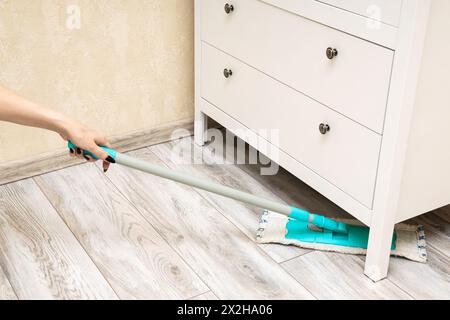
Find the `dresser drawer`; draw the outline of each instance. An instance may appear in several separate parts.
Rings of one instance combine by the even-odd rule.
[[[316,0],[345,10],[389,24],[394,26],[398,26],[400,17],[402,4],[402,0]]]
[[[202,0],[201,5],[201,39],[239,59],[354,120],[381,134],[383,126],[393,57],[393,51],[360,39],[267,4],[257,0],[241,0],[233,2],[234,10],[227,14],[224,9],[224,1],[216,0]],[[327,48],[336,48],[339,55],[329,60],[326,53]]]
[[[203,42],[202,47],[201,82],[201,97],[244,125],[257,133],[261,130],[278,130],[279,136],[269,135],[270,142],[366,206],[371,208],[376,175],[381,136],[281,83],[240,61]],[[330,131],[323,135],[318,129],[321,123],[329,125]],[[225,78],[224,69],[231,70],[231,75]]]

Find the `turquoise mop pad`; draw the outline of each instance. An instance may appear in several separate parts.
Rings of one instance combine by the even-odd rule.
[[[324,229],[317,228],[309,223],[293,219],[288,216],[265,210],[261,215],[257,237],[257,242],[262,243],[273,243],[287,245],[293,245],[304,248],[318,250],[352,254],[366,255],[369,232],[369,228],[360,223],[356,220],[338,220],[346,224],[348,230],[347,234],[342,233],[338,233]],[[426,243],[424,231],[422,226],[402,224],[396,225],[391,247],[391,255],[403,257],[415,261],[423,263],[427,261]]]

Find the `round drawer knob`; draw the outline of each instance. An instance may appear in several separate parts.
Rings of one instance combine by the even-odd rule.
[[[227,78],[231,77],[233,73],[231,69],[224,69],[223,74],[225,78]]]
[[[227,15],[228,14],[229,14],[234,11],[234,6],[232,4],[226,3],[224,7],[224,9]]]
[[[326,133],[330,131],[330,126],[328,124],[322,123],[319,126],[319,130],[321,134],[325,135]]]
[[[332,59],[338,55],[338,53],[337,49],[329,47],[328,47],[326,51],[326,54],[327,58],[331,60]]]

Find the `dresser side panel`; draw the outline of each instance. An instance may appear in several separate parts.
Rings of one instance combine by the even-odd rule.
[[[446,205],[450,203],[450,131],[448,127],[450,120],[450,60],[448,56],[450,49],[450,38],[448,34],[450,27],[450,0],[432,0],[430,16],[422,60],[421,68],[414,109],[402,182],[397,220],[399,222]]]

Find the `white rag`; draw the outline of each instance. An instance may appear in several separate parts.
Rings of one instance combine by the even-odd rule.
[[[289,220],[287,216],[277,213],[269,211],[263,211],[260,220],[256,239],[258,243],[274,243],[288,245],[294,245],[302,248],[351,254],[366,255],[367,249],[340,246],[325,244],[304,242],[294,239],[287,239],[285,236],[287,232],[286,226]],[[397,235],[396,249],[391,251],[391,255],[402,257],[415,261],[424,263],[427,262],[427,256],[425,236],[423,227],[419,225],[397,224],[395,228]],[[357,225],[364,226],[359,221],[355,220],[341,219],[342,220],[335,219],[338,221],[353,225]]]

